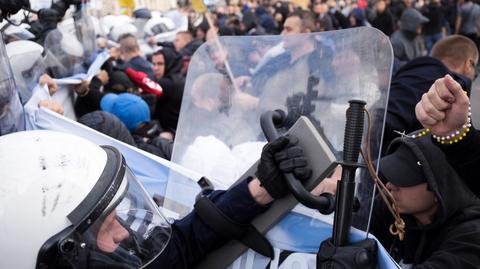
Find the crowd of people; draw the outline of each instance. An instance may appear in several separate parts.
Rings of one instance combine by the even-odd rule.
[[[413,104],[434,80],[446,74],[451,74],[459,78],[464,89],[470,92],[471,82],[476,76],[478,58],[476,34],[472,34],[476,29],[477,8],[475,3],[468,1],[433,1],[429,2],[397,1],[378,1],[367,3],[351,1],[343,2],[331,1],[314,1],[305,5],[279,1],[239,1],[235,4],[215,8],[212,13],[213,24],[209,24],[205,18],[199,20],[191,8],[187,7],[183,9],[190,17],[189,30],[178,32],[173,42],[158,42],[153,38],[148,39],[149,45],[158,45],[161,49],[149,55],[142,51],[134,35],[123,35],[117,40],[120,45],[119,49],[112,53],[112,58],[116,63],[109,67],[104,67],[106,72],[99,74],[100,79],[93,79],[88,93],[85,89],[82,97],[77,100],[76,110],[79,117],[100,107],[100,96],[96,94],[102,85],[105,92],[122,93],[137,93],[142,92],[141,96],[150,110],[150,117],[139,117],[135,126],[127,126],[139,146],[165,158],[169,158],[171,142],[174,139],[189,61],[196,49],[207,40],[220,36],[292,34],[336,30],[360,26],[374,26],[391,38],[395,60],[391,93],[395,95],[399,84],[400,98],[391,98],[389,106],[391,114],[401,114],[400,118],[409,117],[409,121],[400,123],[395,119],[387,122],[387,129],[392,121],[394,130],[413,131],[419,124],[406,128],[397,125],[411,123]],[[152,128],[161,132],[161,142],[156,139],[146,139],[144,134],[152,132]],[[156,89],[149,87],[144,81],[145,77],[160,85]],[[417,93],[403,93],[402,86],[418,89]],[[414,80],[410,75],[413,71],[420,77]],[[404,104],[411,94],[412,100],[408,100],[409,104]],[[393,132],[386,132],[387,136],[391,135],[396,136]],[[145,140],[156,145],[145,144]],[[92,96],[96,96],[97,100],[91,100]],[[434,47],[441,39],[443,42]],[[126,111],[125,115],[134,115]]]
[[[480,6],[468,0],[448,1],[355,1],[315,0],[311,2],[291,1],[241,1],[211,10],[211,19],[194,13],[190,6],[182,9],[189,17],[189,30],[177,32],[173,42],[159,42],[152,36],[147,43],[157,49],[151,53],[144,52],[135,33],[124,33],[115,40],[118,46],[109,47],[102,36],[98,38],[98,48],[108,50],[108,59],[93,78],[75,87],[76,96],[74,110],[79,123],[166,159],[171,159],[190,60],[196,50],[204,43],[221,36],[266,35],[286,35],[345,29],[353,27],[368,26],[377,28],[390,38],[395,58],[385,124],[380,176],[396,202],[397,209],[405,221],[402,225],[407,238],[397,239],[387,227],[395,221],[387,216],[388,208],[380,202],[375,205],[371,230],[394,259],[402,265],[418,268],[479,268],[480,262],[477,254],[480,248],[480,212],[479,189],[474,170],[479,160],[476,149],[480,146],[478,132],[471,124],[469,100],[472,84],[476,77],[479,56]],[[190,268],[209,252],[234,238],[226,238],[195,212],[174,223],[171,229],[161,221],[154,225],[151,218],[142,232],[126,227],[114,213],[133,200],[125,181],[133,187],[136,183],[118,152],[113,149],[102,148],[108,156],[106,160],[85,141],[66,138],[65,143],[75,142],[98,153],[97,174],[90,187],[105,177],[115,190],[103,196],[87,193],[88,197],[109,200],[101,208],[91,204],[92,212],[77,212],[78,201],[61,201],[67,210],[97,218],[84,230],[80,230],[84,220],[70,214],[68,219],[77,221],[74,228],[58,224],[64,234],[51,233],[37,243],[35,257],[25,265],[50,266],[128,266],[135,267],[148,265],[160,268]],[[273,201],[288,194],[283,173],[293,173],[300,182],[309,179],[311,172],[304,153],[292,136],[278,138],[264,147],[255,178],[250,178],[226,192],[214,192],[210,198],[235,227],[248,224],[255,216],[264,212]],[[327,242],[322,245],[325,262],[333,264],[347,264],[353,268],[365,268],[366,264],[350,257],[366,250],[361,247],[346,250]],[[288,51],[291,63],[315,51],[315,47],[303,42],[302,52]],[[0,187],[0,193],[8,193],[20,178],[6,174],[1,168],[2,179],[8,181],[5,188]],[[324,189],[334,194],[338,174],[323,181]],[[47,75],[41,77],[40,84],[47,84],[53,92],[58,88],[47,69]],[[0,153],[14,142],[20,145],[29,137],[18,140],[0,139]],[[64,109],[49,101],[39,104],[62,114]],[[47,240],[58,240],[61,252],[55,257],[52,244],[43,244]],[[12,160],[1,155],[1,167],[13,166]],[[79,238],[89,246],[64,245]],[[117,169],[113,175],[100,173],[105,167]],[[142,251],[128,255],[131,245],[136,245]],[[44,42],[44,27],[38,34],[37,42]],[[37,134],[42,143],[50,139],[49,135]],[[39,157],[41,170],[47,170],[43,157]],[[36,147],[33,140],[20,147]],[[93,156],[77,154],[87,162]],[[68,156],[73,159],[77,152],[68,152]],[[21,252],[22,246],[7,253]],[[44,193],[49,192],[44,185],[40,187]],[[83,254],[74,256],[72,249]]]
[[[398,86],[400,98],[390,98],[389,115],[394,119],[387,121],[387,130],[414,131],[418,124],[407,128],[403,125],[412,123],[412,108],[429,83],[446,74],[451,74],[460,79],[465,89],[470,93],[471,81],[475,79],[478,59],[476,33],[477,3],[461,0],[456,3],[451,1],[377,1],[373,2],[320,0],[305,3],[298,1],[237,1],[222,7],[215,7],[210,14],[212,18],[210,24],[205,16],[200,16],[190,7],[183,7],[181,11],[189,16],[189,29],[176,34],[173,42],[159,42],[153,37],[148,38],[149,47],[157,48],[152,52],[143,51],[135,33],[126,33],[117,37],[118,48],[110,49],[110,59],[93,79],[76,88],[78,95],[75,106],[76,117],[98,130],[114,132],[108,134],[170,160],[190,57],[201,44],[218,36],[267,35],[284,35],[344,29],[361,26],[376,27],[391,39],[395,59],[391,94],[396,95]],[[46,18],[38,17],[46,22],[41,28],[34,23],[31,30],[37,36],[36,41],[43,45],[45,35],[55,27],[47,13]],[[133,13],[139,19],[147,19],[151,17],[150,11],[143,9]],[[101,125],[115,124],[119,118],[126,128],[109,128]],[[99,37],[98,44],[101,49],[109,45],[104,38]],[[387,142],[397,135],[392,131],[386,131]],[[405,94],[402,87],[412,88],[412,93]],[[418,75],[418,80],[409,75],[414,72]],[[112,94],[121,95],[121,98],[112,98]],[[109,101],[101,101],[108,94]],[[444,40],[435,49],[435,43]],[[460,36],[468,37],[473,44]],[[251,75],[252,70],[248,70],[245,75]],[[90,114],[97,110],[109,113],[98,112]],[[410,119],[402,122],[406,116]],[[415,94],[413,89],[419,89]]]

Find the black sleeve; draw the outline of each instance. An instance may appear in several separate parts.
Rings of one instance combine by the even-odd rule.
[[[100,109],[100,102],[104,95],[100,90],[102,86],[101,81],[97,77],[93,77],[90,83],[89,88],[87,95],[83,96],[78,96],[75,105],[75,112],[77,117],[80,117],[86,114]]]
[[[163,89],[163,93],[161,97],[160,98],[166,99],[170,99],[175,94],[176,86],[174,81],[170,78],[161,78],[163,79],[158,79],[157,82],[162,88]]]
[[[108,74],[111,77],[114,71],[115,71],[111,61],[107,61],[102,65],[101,70],[105,70]]]
[[[194,268],[194,265],[201,261],[208,253],[220,247],[228,241],[221,237],[212,230],[198,217],[194,211],[184,218],[175,222],[172,226],[172,235],[169,243],[164,252],[147,267],[159,269],[163,268],[180,269]],[[250,223],[254,217],[264,211],[267,207],[259,205],[255,202],[248,189],[248,179],[244,181],[226,192],[214,192],[210,198],[222,212],[237,222],[245,224]]]
[[[157,137],[152,140],[152,144],[153,144],[163,152],[167,160],[171,160],[173,149],[174,141],[160,137]]]
[[[173,150],[173,143],[175,143],[171,140],[159,137],[146,141],[144,141],[144,138],[140,136],[136,135],[135,134],[134,138],[138,148],[153,154],[167,160],[171,160],[171,158]]]
[[[471,220],[471,221],[463,223],[452,229],[449,229],[445,234],[439,235],[445,237],[446,240],[442,241],[440,245],[436,247],[436,250],[422,263],[413,267],[415,269],[434,269],[465,268],[477,268],[480,263],[480,259],[478,253],[480,253],[480,234],[478,231],[478,225],[476,220]]]
[[[159,46],[166,47],[173,49],[175,48],[174,45],[174,43],[173,42],[169,42],[165,41],[167,42],[157,42],[158,47]]]
[[[463,178],[468,186],[477,197],[480,197],[480,179],[478,176],[478,169],[480,166],[480,132],[472,127],[472,129],[462,141],[451,145],[443,145],[436,142],[446,155],[449,162],[454,168],[459,175]]]

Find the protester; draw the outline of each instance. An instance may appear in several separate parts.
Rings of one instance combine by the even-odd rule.
[[[317,16],[317,22],[316,22],[321,30],[322,31],[329,31],[334,29],[333,26],[332,18],[329,12],[328,11],[328,5],[320,0],[316,0],[314,3],[314,7],[313,11]]]
[[[101,88],[109,83],[110,79],[108,73],[102,69],[97,75],[93,77],[91,81],[83,84],[76,87],[76,91],[78,94],[74,107],[76,116],[81,117],[86,114],[95,111],[99,109],[100,105],[100,101],[104,94]]]
[[[186,56],[191,57],[198,48],[203,42],[201,39],[194,39],[191,33],[189,32],[178,32],[176,36],[174,43],[174,47],[176,52],[181,54],[182,56]]]
[[[456,22],[455,27],[455,34],[460,34],[465,36],[471,39],[478,47],[479,45],[478,39],[479,25],[480,21],[479,15],[480,17],[480,6],[470,0],[458,0],[458,10]]]
[[[424,28],[424,38],[425,48],[429,54],[434,44],[444,37],[446,32],[445,25],[446,27],[446,22],[443,8],[440,0],[432,0],[429,4],[423,7],[421,11],[424,16],[429,19],[429,22],[425,23]]]
[[[385,1],[381,0],[380,0],[375,3],[375,13],[376,11],[375,18],[371,21],[371,25],[376,28],[377,28],[382,31],[382,32],[388,36],[392,35],[394,31],[394,21],[393,16],[390,12],[386,5],[387,5]]]
[[[351,27],[351,26],[347,17],[346,17],[341,13],[337,7],[337,2],[334,0],[327,0],[326,2],[329,8],[329,12],[332,16],[332,21],[335,29],[345,29]]]
[[[143,124],[150,122],[150,111],[148,106],[146,102],[142,98],[130,93],[124,93],[117,95],[118,94],[108,93],[101,99],[100,106],[102,110],[113,114],[119,118],[123,122],[130,132],[133,132]]]
[[[120,55],[119,59],[123,62],[121,66],[122,69],[125,70],[129,68],[146,73],[152,80],[154,77],[153,69],[151,63],[146,60],[142,55],[138,42],[136,38],[133,34],[125,34],[120,37],[118,41],[120,44]]]
[[[403,240],[393,235],[391,226],[395,220],[389,213],[386,205],[377,199],[373,212],[371,231],[387,250],[392,257],[403,267],[411,266],[415,268],[448,268],[452,267],[475,268],[480,264],[480,259],[476,254],[480,249],[480,233],[478,233],[480,216],[480,202],[450,165],[441,150],[433,144],[430,134],[422,135],[422,130],[410,136],[405,136],[393,141],[389,149],[389,155],[380,160],[380,175],[387,183],[386,185],[394,199],[396,207],[405,223],[405,234]]]
[[[177,126],[181,103],[185,85],[185,79],[181,73],[181,70],[183,66],[183,61],[180,55],[179,55],[169,48],[165,48],[156,52],[152,56],[152,62],[154,67],[155,77],[158,84],[160,84],[163,89],[163,93],[157,100],[156,108],[154,114],[154,118],[158,119],[164,131],[175,132]]]
[[[77,121],[82,124],[102,133],[132,146],[137,146],[131,134],[123,122],[119,118],[112,114],[101,110],[96,110],[98,111],[91,112],[79,117]]]
[[[453,80],[451,76],[448,75],[436,81],[430,88],[428,92],[423,95],[421,100],[415,107],[416,116],[421,124],[437,137],[433,140],[446,155],[449,161],[477,197],[480,197],[480,182],[478,181],[477,172],[480,161],[480,155],[477,153],[480,148],[480,136],[479,131],[472,126],[470,122],[470,115],[471,116],[469,99],[459,84]]]
[[[391,40],[393,51],[395,58],[401,61],[408,61],[423,55],[421,47],[420,37],[422,26],[425,23],[429,20],[425,17],[417,10],[412,8],[407,8],[402,14],[400,21],[400,28],[392,35]]]
[[[104,96],[101,100],[100,106],[104,112],[108,112],[114,115],[123,123],[135,142],[133,145],[146,151],[154,154],[158,156],[170,160],[173,148],[173,135],[165,132],[156,122],[151,120],[151,112],[146,102],[140,97],[130,93],[115,94],[109,93]],[[88,126],[100,131],[110,136],[114,137],[111,130],[106,132],[107,129],[105,124],[113,125],[116,122],[108,119],[105,115],[90,115],[91,113],[83,116],[93,117],[93,119],[88,119]],[[130,137],[121,130],[117,130],[118,134],[115,135],[125,138],[131,144]],[[98,125],[98,116],[106,119]],[[87,121],[83,118],[83,122]]]
[[[410,133],[423,127],[420,124],[416,119],[414,112],[415,105],[420,101],[421,97],[437,79],[441,78],[448,74],[452,75],[462,86],[467,93],[470,93],[471,84],[475,76],[475,67],[478,62],[479,53],[474,43],[466,37],[455,35],[443,39],[433,46],[431,57],[420,57],[409,62],[399,69],[393,77],[391,83],[389,101],[384,134],[383,153],[391,141],[401,133]]]
[[[356,8],[352,10],[352,11],[348,16],[350,27],[356,27],[367,26],[368,21],[367,23],[365,16],[364,10],[359,8]]]

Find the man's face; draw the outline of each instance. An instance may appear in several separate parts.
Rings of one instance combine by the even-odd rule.
[[[174,47],[177,52],[180,52],[188,43],[188,39],[186,35],[184,34],[177,34],[174,41]]]
[[[138,43],[135,37],[127,37],[119,41],[120,45],[120,57],[124,58],[128,56],[129,54],[133,53],[137,53],[139,52],[138,47]],[[135,52],[129,51],[128,47],[129,48],[133,48],[131,47],[136,47]]]
[[[159,55],[153,55],[152,59],[153,69],[155,76],[156,79],[160,79],[164,76],[165,70],[165,60],[163,55],[161,54]]]
[[[316,15],[319,15],[323,13],[322,4],[321,0],[317,0],[314,2],[314,6],[313,10]]]
[[[386,186],[391,192],[393,197],[394,197],[397,208],[400,214],[405,214],[416,215],[425,214],[432,211],[436,207],[436,203],[435,194],[427,189],[427,183],[424,183],[410,187],[400,187],[388,182]]]
[[[292,16],[287,18],[284,24],[284,28],[281,34],[284,35],[297,34],[302,33],[302,23],[300,18],[296,16]]]
[[[128,230],[123,227],[117,219],[116,211],[112,211],[105,219],[99,229],[97,236],[97,245],[99,249],[107,253],[112,253],[118,248],[122,241],[128,238],[129,234]]]
[[[288,37],[291,36],[289,35],[302,33],[302,23],[299,17],[296,16],[288,17],[284,24],[284,28],[281,34],[286,36],[287,37],[283,39],[284,43],[284,48],[288,51],[300,46],[305,40],[301,38],[297,37]]]
[[[375,7],[376,7],[377,12],[382,13],[384,12],[386,7],[386,3],[383,1],[379,1],[377,2]]]

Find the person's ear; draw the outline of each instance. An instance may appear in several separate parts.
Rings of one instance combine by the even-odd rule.
[[[475,60],[471,58],[467,58],[464,62],[463,67],[462,66],[463,72],[461,72],[472,80],[475,73],[476,63],[475,65]]]

